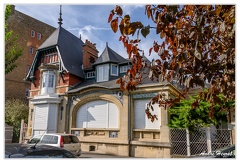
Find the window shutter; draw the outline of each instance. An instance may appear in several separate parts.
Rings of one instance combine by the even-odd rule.
[[[160,109],[159,109],[157,104],[154,105],[154,111],[151,111],[152,114],[156,114],[158,118],[158,120],[153,121],[155,122],[151,122],[151,120],[147,118],[147,115],[145,114],[145,110],[147,105],[150,101],[152,99],[144,99],[142,100],[135,100],[134,105],[134,128],[137,129],[160,129]]]
[[[86,128],[87,126],[87,104],[84,104],[79,110],[78,108],[77,114],[76,127],[79,128]]]
[[[48,107],[47,105],[44,105],[40,106],[35,106],[34,115],[33,131],[34,130],[45,130],[47,129],[48,115]]]
[[[134,104],[134,128],[137,129],[144,129],[145,127],[145,102],[144,102],[140,100],[136,100]]]
[[[83,105],[80,107],[77,113],[76,127],[79,128],[118,128],[118,110],[117,106],[113,103],[107,101],[101,100],[96,100],[98,101],[93,101]]]
[[[87,128],[107,128],[107,102],[105,101],[94,101],[89,103],[88,102],[87,119]]]
[[[108,123],[108,128],[118,128],[118,110],[117,106],[113,103],[109,103],[108,108],[108,120],[109,118]]]
[[[57,105],[55,104],[49,104],[49,109],[48,124],[48,133],[53,133],[57,132],[57,122],[58,112]]]
[[[145,125],[147,129],[160,129],[160,118],[161,120],[160,113],[160,109],[158,105],[159,104],[154,104],[153,107],[154,110],[152,111],[151,109],[151,114],[153,115],[157,115],[158,119],[157,121],[155,118],[154,122],[151,122],[151,119],[148,119],[146,113],[145,116]],[[146,106],[145,109],[147,106],[147,102],[145,106]]]

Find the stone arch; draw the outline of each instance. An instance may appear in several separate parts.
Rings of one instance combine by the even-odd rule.
[[[95,93],[93,94],[89,94],[80,98],[77,98],[75,103],[74,101],[72,108],[71,106],[71,127],[69,128],[75,128],[76,126],[77,112],[80,107],[85,104],[92,101],[99,100],[103,100],[108,101],[114,103],[117,107],[119,111],[119,115],[120,115],[120,111],[123,106],[123,105],[119,99],[112,95],[99,93]]]

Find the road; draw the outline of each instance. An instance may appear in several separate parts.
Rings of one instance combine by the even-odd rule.
[[[108,154],[102,154],[96,153],[86,152],[82,152],[81,156],[79,157],[82,158],[132,158],[130,157],[124,156],[120,156]]]

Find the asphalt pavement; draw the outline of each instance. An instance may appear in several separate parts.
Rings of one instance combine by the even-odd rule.
[[[115,155],[109,154],[104,154],[89,152],[82,152],[80,156],[80,158],[130,158],[132,157],[122,156]]]

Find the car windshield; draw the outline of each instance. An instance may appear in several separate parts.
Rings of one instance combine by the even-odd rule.
[[[41,135],[37,135],[33,137],[26,143],[30,144],[34,144],[38,142],[39,142],[39,141],[41,137]]]

